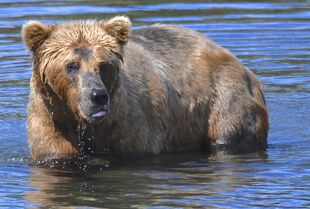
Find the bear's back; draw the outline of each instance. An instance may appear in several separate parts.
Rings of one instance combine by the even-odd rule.
[[[161,57],[168,58],[172,55],[174,59],[179,55],[181,59],[185,58],[182,56],[187,56],[196,52],[201,48],[214,48],[219,47],[213,41],[209,39],[205,36],[195,31],[185,28],[177,26],[161,24],[155,24],[148,27],[144,27],[139,29],[133,30],[129,36],[129,42],[133,42],[141,46],[152,53],[157,54]]]

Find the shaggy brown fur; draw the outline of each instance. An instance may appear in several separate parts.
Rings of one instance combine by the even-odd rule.
[[[23,26],[23,40],[33,54],[33,70],[27,122],[28,140],[33,159],[62,158],[74,157],[80,155],[82,143],[85,153],[89,149],[91,154],[102,154],[108,150],[113,153],[156,153],[173,152],[194,149],[204,146],[211,148],[221,147],[226,148],[251,150],[262,149],[266,147],[268,127],[268,116],[261,86],[254,74],[242,65],[235,56],[198,32],[180,27],[158,24],[136,30],[130,31],[130,20],[125,17],[116,17],[106,21],[83,21],[71,22],[58,25],[47,25],[37,22],[30,22]],[[90,85],[104,86],[109,96],[109,106],[108,115],[103,121],[93,122],[88,114],[94,106],[88,99],[89,90],[87,74],[97,81]],[[107,76],[101,74],[101,63],[110,63],[110,68],[103,67],[108,72]],[[72,75],[65,70],[69,63],[74,63],[75,74]]]

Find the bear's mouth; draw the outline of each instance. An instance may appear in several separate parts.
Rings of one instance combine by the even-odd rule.
[[[91,117],[95,118],[106,117],[107,113],[107,111],[102,110],[97,112],[96,112],[91,115]]]
[[[108,115],[108,111],[104,109],[100,109],[102,110],[97,110],[97,111],[92,113],[91,115],[90,113],[91,122],[93,123],[97,123],[101,121],[107,117]]]

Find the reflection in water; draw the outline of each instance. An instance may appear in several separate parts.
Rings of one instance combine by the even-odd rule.
[[[232,208],[258,207],[277,208],[303,208],[310,207],[310,146],[309,142],[310,136],[310,95],[310,60],[309,56],[310,44],[310,24],[309,1],[304,0],[286,1],[275,0],[269,1],[252,1],[248,2],[219,0],[208,3],[204,0],[161,1],[138,0],[127,1],[95,0],[87,1],[3,0],[0,3],[0,145],[0,207],[50,207],[54,206],[116,208],[160,208],[161,206],[197,208]],[[269,149],[264,153],[257,153],[240,155],[220,154],[213,156],[183,154],[174,156],[140,157],[136,159],[92,159],[86,165],[80,164],[77,168],[65,166],[46,168],[28,165],[29,153],[26,141],[25,124],[29,85],[31,74],[29,53],[25,49],[21,41],[20,34],[21,25],[28,20],[38,19],[46,23],[53,23],[67,20],[96,18],[101,19],[118,15],[129,15],[135,28],[159,22],[180,25],[200,31],[231,51],[248,67],[256,73],[262,82],[270,115]]]
[[[131,205],[138,207],[151,205],[156,206],[188,206],[193,207],[197,206],[216,205],[220,207],[225,205],[229,205],[234,198],[239,198],[236,190],[241,187],[249,187],[264,181],[264,179],[259,179],[247,174],[256,173],[260,170],[250,165],[254,162],[257,163],[263,163],[268,162],[265,153],[254,153],[245,155],[225,155],[221,156],[187,155],[147,157],[144,159],[133,159],[130,161],[123,159],[115,159],[111,160],[111,166],[106,167],[106,162],[100,164],[100,159],[94,160],[95,164],[88,164],[86,170],[80,170],[72,168],[62,169],[54,169],[38,167],[32,167],[30,171],[29,180],[29,186],[35,190],[26,193],[26,200],[33,204],[37,204],[41,206],[70,206],[75,205],[81,206],[85,205],[95,207],[101,207],[107,205],[111,208],[122,208]],[[214,200],[205,200],[206,195],[214,198]],[[237,193],[230,197],[230,193]],[[192,201],[186,201],[187,198]]]

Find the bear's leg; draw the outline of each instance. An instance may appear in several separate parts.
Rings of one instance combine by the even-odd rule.
[[[56,128],[51,116],[44,106],[40,105],[36,105],[35,102],[30,102],[28,109],[27,131],[28,133],[28,141],[31,153],[32,159],[36,161],[37,160],[63,159],[65,160],[74,158],[79,155],[78,146],[77,144],[65,138],[65,136],[58,130]]]
[[[209,129],[208,134],[210,139],[212,139],[214,147],[218,150],[225,150],[235,152],[244,152],[258,150],[264,150],[267,145],[268,119],[268,115],[265,107],[253,99],[249,97],[248,98],[244,97],[239,98],[237,97],[232,97],[226,104],[220,103],[222,106],[215,107],[209,119]]]

